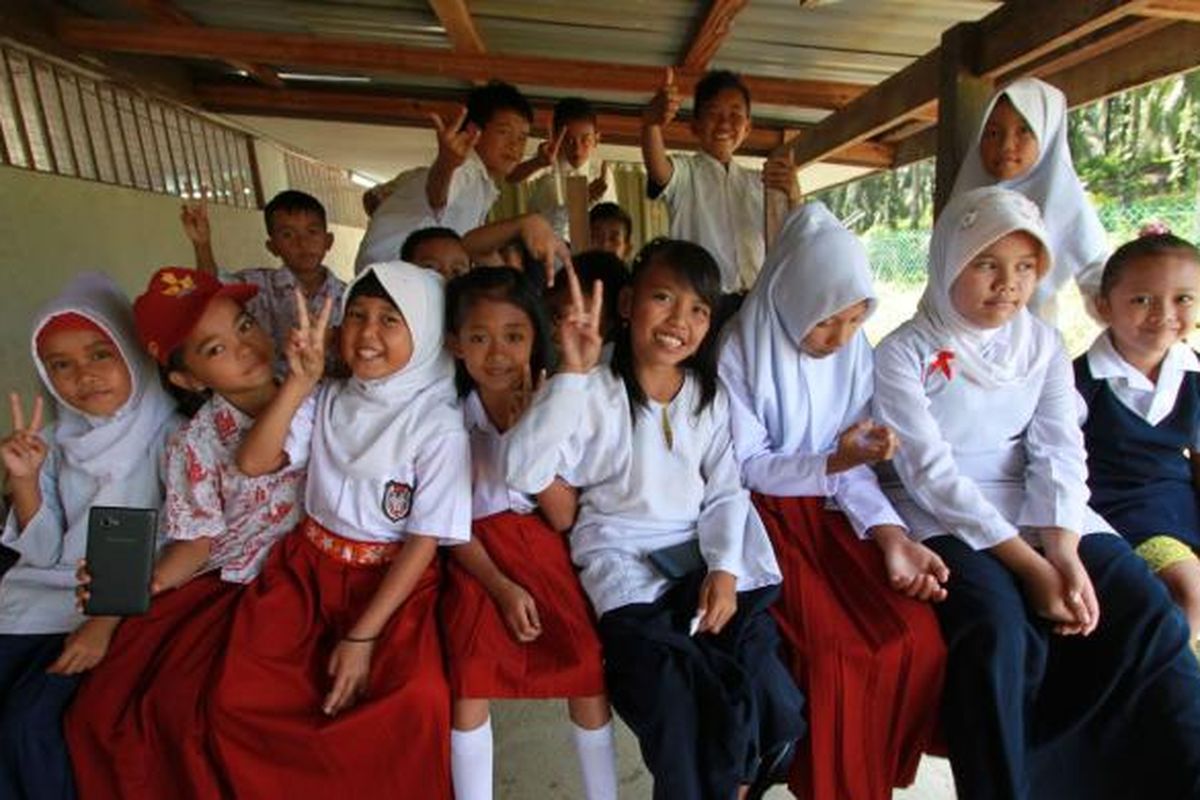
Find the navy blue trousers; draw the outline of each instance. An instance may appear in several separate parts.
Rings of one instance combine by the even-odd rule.
[[[803,699],[780,655],[780,640],[774,621],[767,610],[780,593],[776,586],[738,594],[738,611],[719,635],[688,636],[688,623],[695,612],[703,571],[681,581],[654,603],[629,605],[606,613],[598,623],[604,649],[606,681],[612,706],[637,736],[644,761],[653,776],[655,800],[731,800],[739,785],[752,781],[762,757],[804,735]]]
[[[1079,552],[1095,588],[1100,606],[1100,625],[1090,636],[1058,636],[1026,606],[1018,580],[997,558],[947,535],[924,542],[942,556],[950,570],[947,599],[935,607],[949,649],[942,715],[958,796],[972,800],[1125,800],[1136,797],[1162,799],[1200,798],[1200,670],[1188,647],[1188,626],[1163,587],[1119,536],[1099,534],[1082,537]]]
[[[45,635],[0,635],[0,800],[72,800],[75,794],[70,761],[62,728],[63,713],[79,682],[79,677],[47,675],[45,669],[61,655],[65,634]]]

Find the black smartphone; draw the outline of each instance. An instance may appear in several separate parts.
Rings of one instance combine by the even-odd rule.
[[[95,506],[90,509],[86,552],[87,568],[91,578],[90,595],[83,612],[91,616],[109,615],[124,616],[143,614],[148,610],[150,601],[150,584],[156,548],[157,530],[157,509]]]
[[[682,543],[648,552],[647,557],[653,566],[665,577],[671,580],[679,580],[698,570],[706,569],[706,564],[701,553],[698,539],[691,539]]]

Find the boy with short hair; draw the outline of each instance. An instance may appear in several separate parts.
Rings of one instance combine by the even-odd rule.
[[[547,140],[540,145],[536,155],[519,165],[509,176],[509,182],[519,183],[538,171],[543,173],[535,180],[529,204],[530,209],[545,216],[561,239],[569,239],[569,216],[566,201],[566,182],[568,178],[582,176],[588,179],[588,207],[603,201],[616,202],[616,193],[608,178],[606,163],[593,157],[600,142],[596,112],[588,100],[577,97],[568,97],[557,102],[554,108],[552,126]]]
[[[590,234],[589,241],[591,248],[611,253],[619,258],[624,262],[628,262],[631,253],[633,224],[630,215],[615,202],[602,202],[593,206],[589,213]]]
[[[672,70],[668,67],[664,84],[643,113],[642,150],[648,177],[648,195],[653,199],[661,196],[668,206],[671,220],[670,236],[698,243],[710,251],[720,265],[724,292],[737,292],[749,289],[761,268],[765,252],[763,237],[763,185],[786,192],[791,207],[800,203],[800,189],[790,159],[768,159],[761,176],[740,166],[733,157],[751,130],[750,92],[737,74],[722,70],[710,71],[696,84],[691,128],[701,149],[693,155],[671,157],[667,155],[663,131],[676,115],[680,104]]]
[[[403,243],[413,231],[428,227],[447,227],[461,235],[483,224],[500,191],[498,186],[522,160],[533,116],[532,107],[518,89],[507,83],[493,81],[470,91],[465,108],[449,127],[437,114],[430,114],[437,132],[438,154],[431,166],[407,171],[392,181],[391,193],[375,208],[359,250],[355,266],[356,274],[372,263],[396,260]]]
[[[275,343],[276,357],[275,370],[278,375],[286,371],[285,346],[292,330],[298,323],[294,293],[297,288],[304,295],[310,316],[318,315],[326,299],[331,299],[333,310],[332,325],[340,323],[341,303],[346,285],[322,262],[334,242],[334,235],[328,231],[325,208],[314,196],[290,188],[279,193],[268,202],[263,211],[268,238],[265,244],[268,251],[283,262],[282,268],[250,268],[231,273],[220,273],[213,254],[207,208],[203,202],[183,205],[181,219],[185,233],[193,245],[197,269],[217,275],[225,282],[237,282],[255,285],[260,291],[246,303],[247,309],[270,334]]]
[[[471,264],[470,258],[463,244],[461,236],[452,229],[444,227],[429,227],[416,230],[407,237],[401,249],[400,256],[401,260],[438,272],[447,281],[470,270]]]

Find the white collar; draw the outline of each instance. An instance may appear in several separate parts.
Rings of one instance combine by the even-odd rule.
[[[1112,342],[1110,334],[1107,330],[1098,335],[1086,354],[1090,372],[1096,380],[1122,379],[1129,387],[1146,391],[1155,391],[1155,385],[1147,376],[1123,358]],[[1172,372],[1200,372],[1200,361],[1190,346],[1183,342],[1177,342],[1167,352],[1159,369],[1159,381],[1165,375]]]
[[[724,164],[710,154],[703,150],[697,150],[696,153],[700,158],[701,161],[718,170],[723,174],[733,174],[741,169],[740,165],[736,162],[736,157],[731,157],[729,164]]]

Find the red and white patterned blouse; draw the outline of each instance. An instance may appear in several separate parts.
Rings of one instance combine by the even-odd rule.
[[[256,576],[272,544],[295,527],[302,517],[306,469],[289,466],[273,473],[251,479],[239,471],[235,462],[237,449],[254,420],[216,394],[172,438],[167,449],[166,495],[163,507],[166,535],[175,540],[214,539],[206,571],[219,569],[222,580],[246,584]]]

